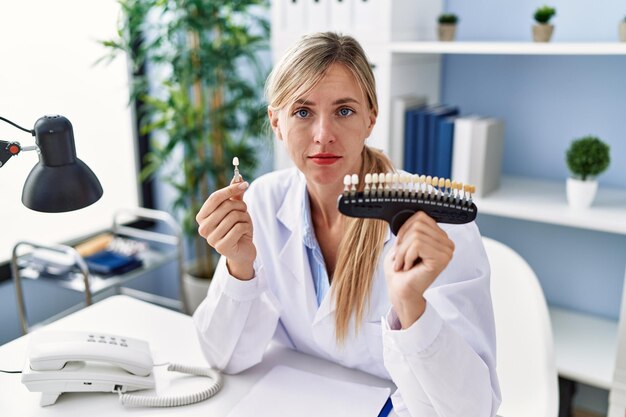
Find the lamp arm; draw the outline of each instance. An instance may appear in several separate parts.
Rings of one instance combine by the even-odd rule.
[[[18,154],[22,151],[36,150],[39,148],[36,146],[22,147],[19,142],[12,141],[11,142],[0,140],[0,167],[4,166],[4,165],[12,156],[16,156]],[[9,120],[3,117],[0,117],[0,120],[5,122],[21,130],[29,133],[33,136],[37,135],[36,134],[34,129],[28,129],[24,128]]]
[[[11,157],[16,155],[23,151],[30,151],[39,149],[36,145],[24,147],[21,146],[19,142],[13,141],[12,142],[0,140],[0,168],[4,166]]]

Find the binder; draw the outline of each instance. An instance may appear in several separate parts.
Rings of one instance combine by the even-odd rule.
[[[396,167],[408,170],[404,160],[404,150],[406,142],[405,131],[406,133],[407,110],[413,110],[422,107],[426,105],[426,96],[405,95],[394,98],[392,102],[391,127],[391,137],[389,155],[393,163]]]
[[[439,111],[445,106],[439,105],[433,105],[424,108],[414,113],[416,127],[417,133],[415,149],[413,156],[414,158],[414,173],[428,175],[432,175],[428,171],[428,146],[429,124],[431,113]]]
[[[307,24],[306,22],[307,32],[313,32],[326,31],[330,29],[330,21],[329,14],[330,2],[334,0],[306,0],[306,14]]]
[[[346,33],[350,33],[352,29],[353,10],[354,2],[359,0],[330,0],[330,22],[329,26],[331,30]]]
[[[447,106],[443,106],[435,109],[427,115],[427,132],[426,137],[424,171],[426,175],[437,176],[442,176],[437,173],[437,162],[439,150],[439,130],[440,122],[443,118],[451,116],[458,115],[459,111],[458,107]]]
[[[451,168],[452,164],[452,154],[454,134],[454,126],[457,116],[453,116],[444,118],[439,121],[438,137],[436,141],[437,145],[437,149],[435,162],[434,175],[445,178],[452,178]]]
[[[353,25],[355,33],[359,39],[360,38],[375,39],[380,36],[377,32],[381,27],[383,12],[383,1],[392,1],[390,0],[354,0],[354,16]]]
[[[291,35],[298,35],[307,31],[305,15],[306,17],[306,6],[305,2],[310,0],[277,0],[282,2],[282,26],[283,30]]]
[[[471,170],[470,179],[476,187],[476,197],[482,197],[498,189],[500,184],[502,159],[504,144],[504,124],[502,120],[491,118],[480,119],[475,121],[473,131],[474,135],[473,142]]]
[[[420,109],[417,108],[410,109],[407,109],[404,114],[404,138],[403,142],[404,146],[403,153],[403,169],[409,172],[414,172],[414,157],[416,146],[417,133],[415,124],[416,120],[414,113]]]
[[[455,125],[453,152],[452,176],[455,181],[476,185],[475,197],[482,197],[497,189],[500,184],[504,138],[504,124],[502,120],[491,118],[479,118],[475,116],[466,118],[456,118]]]
[[[452,158],[451,176],[454,181],[465,183],[470,183],[470,175],[472,152],[472,138],[474,122],[480,116],[472,115],[473,116],[460,117],[455,120],[454,127]]]

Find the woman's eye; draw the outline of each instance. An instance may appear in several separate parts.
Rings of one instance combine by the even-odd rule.
[[[295,114],[300,118],[305,118],[309,115],[309,111],[305,109],[300,109],[295,112]]]
[[[353,112],[353,110],[349,108],[341,108],[339,111],[339,115],[343,117],[346,117],[352,114]]]

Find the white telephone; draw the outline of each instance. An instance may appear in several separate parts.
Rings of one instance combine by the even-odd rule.
[[[144,341],[128,337],[101,333],[75,332],[41,332],[32,334],[28,358],[22,372],[22,381],[30,391],[42,392],[41,406],[53,405],[62,392],[118,392],[121,403],[126,404],[149,406],[169,406],[191,404],[208,398],[221,389],[221,374],[209,368],[194,368],[173,364],[169,365],[168,370],[209,377],[214,380],[210,387],[198,393],[183,397],[162,397],[121,394],[130,391],[155,388],[154,377],[152,373],[153,363],[148,343]]]

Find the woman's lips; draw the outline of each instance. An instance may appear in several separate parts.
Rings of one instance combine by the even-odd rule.
[[[313,162],[318,165],[329,165],[333,164],[338,161],[341,157],[337,155],[333,154],[323,153],[319,153],[321,154],[316,154],[308,157]]]

